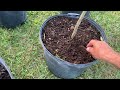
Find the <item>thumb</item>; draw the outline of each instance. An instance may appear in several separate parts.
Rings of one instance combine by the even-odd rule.
[[[91,47],[87,47],[87,49],[86,50],[91,53],[92,51],[93,53],[93,48]]]

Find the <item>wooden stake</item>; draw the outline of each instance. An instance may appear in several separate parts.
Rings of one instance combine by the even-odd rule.
[[[72,40],[74,38],[77,32],[78,28],[82,21],[84,17],[87,12],[88,11],[83,11],[78,20],[73,31],[73,32],[71,36]]]

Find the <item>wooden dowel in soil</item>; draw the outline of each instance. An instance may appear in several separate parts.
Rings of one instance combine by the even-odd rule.
[[[77,32],[77,30],[82,21],[82,20],[87,12],[88,11],[83,11],[78,20],[76,24],[72,34],[71,36],[72,40],[75,36]]]

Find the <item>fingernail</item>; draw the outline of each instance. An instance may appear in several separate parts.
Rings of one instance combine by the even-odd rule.
[[[89,51],[90,48],[88,46],[86,50]]]

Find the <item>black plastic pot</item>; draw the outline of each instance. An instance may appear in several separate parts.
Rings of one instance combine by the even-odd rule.
[[[19,25],[25,22],[26,18],[26,11],[0,11],[0,26],[2,26],[8,28],[14,28]]]
[[[70,63],[55,56],[50,53],[46,48],[43,43],[42,38],[42,34],[44,33],[44,29],[43,29],[46,25],[47,22],[55,17],[62,16],[73,18],[80,18],[78,17],[79,15],[74,13],[73,15],[69,14],[71,15],[67,14],[62,14],[54,16],[53,16],[47,19],[42,26],[40,30],[40,41],[44,50],[44,57],[45,55],[47,65],[50,71],[56,75],[58,77],[66,79],[70,79],[75,78],[81,74],[89,67],[92,65],[96,64],[97,62],[97,60],[94,61],[86,64],[76,64]],[[104,41],[107,41],[104,31],[96,22],[91,19],[87,17],[85,17],[89,22],[97,28],[97,30],[99,30]]]
[[[8,67],[5,62],[1,57],[0,60],[0,64],[4,66],[4,68],[8,71],[9,75],[11,78],[12,79],[14,79],[12,74],[11,73],[10,69]]]
[[[81,15],[82,11],[61,11],[61,14],[66,14],[70,13],[68,14],[72,13],[76,13],[80,15]],[[84,16],[89,17],[90,17],[90,11],[87,11],[86,15]]]

